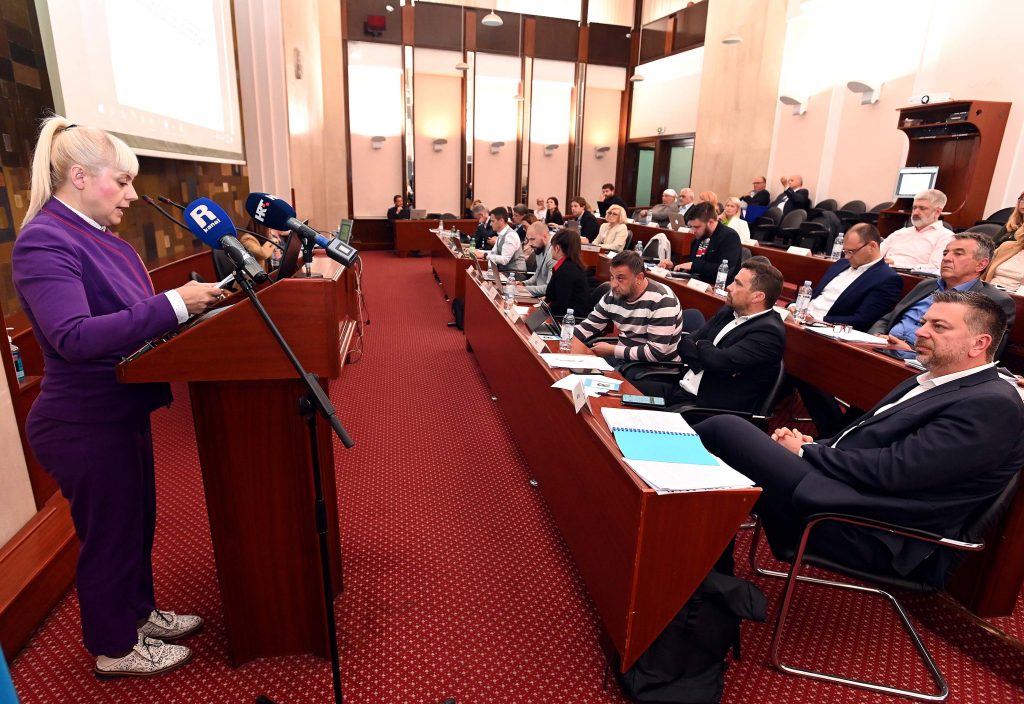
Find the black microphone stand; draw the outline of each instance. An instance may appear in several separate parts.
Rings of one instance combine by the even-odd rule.
[[[235,279],[245,293],[298,374],[305,388],[305,394],[299,399],[298,414],[306,419],[312,458],[313,482],[315,490],[315,512],[323,586],[325,614],[327,622],[330,656],[335,704],[342,704],[343,699],[334,607],[333,590],[327,531],[327,514],[323,492],[317,428],[317,413],[327,420],[346,449],[355,445],[337,418],[333,405],[315,375],[305,370],[264,307],[256,294],[252,284],[240,269],[235,270]],[[273,704],[272,700],[261,694],[256,699],[257,704]]]
[[[303,278],[322,278],[322,274],[313,272],[311,267],[313,259],[313,250],[316,243],[312,236],[307,236],[296,231],[292,236],[298,236],[302,238]]]

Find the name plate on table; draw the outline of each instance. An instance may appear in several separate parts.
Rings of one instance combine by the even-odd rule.
[[[697,291],[707,293],[711,288],[710,284],[695,278],[687,279],[686,285],[687,287]]]
[[[542,354],[549,352],[546,343],[535,333],[531,333],[529,340],[530,343],[537,353]]]
[[[790,315],[790,311],[786,308],[778,306],[773,306],[773,310],[778,314],[784,322]]]
[[[615,258],[615,257],[619,253],[612,251],[611,251],[604,253],[602,256],[607,259],[611,260]]]
[[[786,249],[787,253],[804,256],[810,256],[813,252],[808,248],[796,246],[791,246],[787,250]]]
[[[570,391],[572,397],[575,410],[577,414],[585,407],[589,407],[588,398],[585,389],[585,381],[581,376],[578,381],[573,385]]]
[[[487,295],[493,299],[497,299],[501,297],[501,291],[498,290],[498,287],[493,284],[492,283],[490,287],[487,291]]]
[[[512,323],[516,323],[520,318],[520,317],[514,306],[504,309],[504,314]]]

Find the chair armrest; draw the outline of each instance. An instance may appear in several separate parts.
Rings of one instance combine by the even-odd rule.
[[[681,362],[657,362],[636,361],[634,362],[629,362],[621,366],[618,371],[625,376],[626,372],[630,371],[633,379],[649,379],[663,376],[668,378],[675,379],[683,372],[688,369],[687,365]]]
[[[702,418],[707,418],[720,415],[729,415],[747,419],[762,419],[762,417],[756,415],[751,412],[727,409],[723,409],[694,406],[687,406],[679,409],[679,411],[685,418],[688,416],[699,416]]]
[[[805,535],[809,534],[812,528],[822,522],[835,522],[884,531],[897,535],[926,542],[944,547],[973,552],[979,551],[984,548],[984,542],[969,542],[953,539],[931,532],[890,523],[865,517],[839,513],[823,513],[810,516],[805,529]]]
[[[607,336],[598,337],[592,338],[585,343],[588,348],[592,347],[596,344],[601,343],[617,344],[619,339],[618,337]]]

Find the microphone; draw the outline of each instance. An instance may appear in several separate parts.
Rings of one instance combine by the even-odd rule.
[[[283,253],[286,249],[284,245],[256,232],[240,227],[236,226],[236,230],[250,235],[263,242],[271,244]],[[156,198],[162,202],[183,211],[186,206],[164,196],[160,195]],[[155,207],[167,217],[171,219],[171,216],[158,206],[148,196],[144,196],[145,201]],[[174,220],[178,225],[188,228],[184,224]]]
[[[259,283],[268,280],[268,275],[260,265],[248,252],[235,236],[236,230],[227,213],[210,199],[201,197],[193,201],[184,208],[185,220],[193,235],[215,249],[222,249],[233,262],[237,270],[244,271],[252,281]]]
[[[306,240],[315,242],[315,244],[325,250],[330,258],[347,266],[353,266],[358,254],[355,249],[335,238],[328,239],[296,218],[295,210],[285,201],[265,193],[252,192],[246,200],[246,210],[256,221],[273,229],[288,230],[296,233]]]

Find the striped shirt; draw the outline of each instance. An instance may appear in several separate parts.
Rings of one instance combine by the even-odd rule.
[[[619,341],[615,348],[615,357],[622,360],[655,362],[680,360],[677,349],[680,340],[682,325],[680,304],[674,293],[666,286],[658,282],[648,279],[647,287],[639,297],[631,301],[619,300],[610,292],[599,301],[589,316],[576,327],[576,336],[584,342],[604,332],[610,324],[615,324],[619,331]]]

